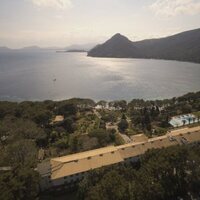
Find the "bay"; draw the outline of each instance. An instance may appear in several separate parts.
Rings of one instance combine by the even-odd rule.
[[[135,98],[152,99],[160,99],[169,98],[182,95],[188,92],[200,91],[200,64],[184,62],[146,59],[130,59],[108,58],[97,58],[87,57],[86,53],[57,53],[53,51],[41,52],[20,52],[14,51],[7,53],[0,53],[0,100],[18,101],[31,100],[60,100],[74,97],[89,98],[96,100],[117,100],[121,99],[130,100]]]

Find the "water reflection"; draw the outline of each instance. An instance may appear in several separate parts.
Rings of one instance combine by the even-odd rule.
[[[93,58],[87,57],[85,53],[61,53],[47,52],[45,53],[12,53],[4,55],[0,54],[0,99],[13,100],[37,100],[52,99],[56,100],[74,97],[83,97],[92,98],[96,100],[103,99],[107,100],[120,99],[124,99],[129,100],[133,98],[142,98],[147,99],[166,98],[181,95],[188,92],[200,90],[200,65],[191,63],[171,61],[136,59],[122,59],[100,58]]]

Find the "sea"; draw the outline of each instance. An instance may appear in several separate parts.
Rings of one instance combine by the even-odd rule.
[[[32,101],[55,100],[62,100],[76,97],[81,98],[89,98],[96,101],[101,100],[105,100],[110,101],[123,99],[129,101],[133,99],[141,99],[150,100],[170,98],[179,96],[191,92],[200,91],[200,64],[185,62],[147,59],[106,58],[99,58],[87,57],[86,53],[59,52],[53,51],[29,52],[13,51],[9,52],[0,52],[0,101]]]

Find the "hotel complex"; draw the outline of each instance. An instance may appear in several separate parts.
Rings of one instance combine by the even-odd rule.
[[[180,129],[169,132],[165,135],[160,137],[150,138],[144,141],[138,142],[132,142],[124,145],[116,146],[110,146],[89,151],[74,154],[61,157],[53,158],[49,161],[44,163],[39,164],[37,168],[42,177],[41,182],[41,190],[46,190],[52,188],[56,189],[72,187],[83,178],[86,173],[94,169],[100,168],[104,166],[107,166],[124,162],[134,162],[138,160],[140,155],[144,154],[147,150],[152,149],[163,148],[168,147],[174,145],[182,145],[196,142],[200,142],[200,126],[197,127]]]

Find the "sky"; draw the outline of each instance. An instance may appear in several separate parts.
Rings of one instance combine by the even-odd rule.
[[[120,33],[127,36],[130,40],[135,41],[152,38],[163,37],[187,30],[200,28],[200,0],[0,0],[0,46],[6,46],[12,48],[18,48],[35,45],[43,47],[55,46],[59,47],[63,47],[75,44],[101,43],[116,33]]]

